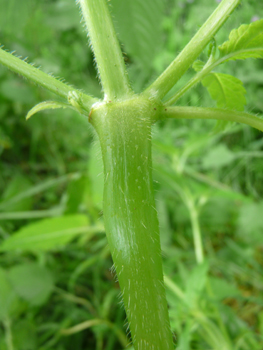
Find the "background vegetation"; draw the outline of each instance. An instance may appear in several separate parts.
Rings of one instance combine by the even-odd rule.
[[[72,349],[121,350],[127,345],[125,319],[118,286],[111,268],[112,264],[103,227],[102,198],[102,167],[98,145],[87,119],[70,110],[44,112],[26,122],[24,117],[29,109],[38,102],[52,98],[49,93],[31,84],[0,66],[0,326],[0,350],[68,350]],[[263,144],[262,133],[247,126],[230,125],[224,133],[214,133],[214,121],[194,120],[170,120],[156,124],[153,131],[155,192],[159,216],[167,293],[171,322],[179,350],[235,350],[263,350],[263,215],[263,165]],[[23,57],[29,57],[29,61],[95,96],[101,94],[85,32],[79,22],[79,12],[73,0],[0,0],[0,43]],[[110,0],[110,4],[123,49],[133,87],[137,91],[146,86],[170,63],[216,6],[216,0],[205,0],[132,0]],[[221,72],[233,74],[242,80],[247,90],[247,111],[263,115],[263,64],[261,60],[232,61],[220,68]],[[243,3],[228,21],[216,37],[218,43],[225,41],[231,29],[263,17],[263,8],[260,2],[250,0]],[[178,102],[184,105],[215,106],[205,90],[200,84]],[[205,262],[197,265],[193,240],[193,230],[201,230],[205,253]],[[194,71],[189,71],[180,84],[190,78]]]

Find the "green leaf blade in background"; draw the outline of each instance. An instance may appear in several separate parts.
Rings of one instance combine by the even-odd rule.
[[[24,264],[18,265],[11,268],[8,272],[8,279],[13,287],[15,291],[20,297],[33,305],[40,305],[44,303],[49,296],[53,288],[54,283],[52,275],[50,271],[45,267],[39,265],[35,263],[26,263]]]
[[[155,54],[162,43],[161,23],[163,18],[164,8],[164,1],[160,0],[143,0],[145,1],[137,0],[113,0],[110,2],[115,22],[116,29],[120,39],[124,45],[125,52],[132,56],[138,63],[142,64],[144,69],[148,70]]]
[[[263,19],[254,22],[248,25],[242,25],[237,29],[232,30],[229,36],[229,40],[224,43],[218,47],[220,52],[220,57],[229,56],[226,60],[235,60],[239,59],[242,60],[248,58],[263,58]]]
[[[32,185],[30,181],[29,181],[27,177],[20,174],[14,176],[5,189],[3,195],[0,199],[0,207],[1,205],[0,211],[5,212],[7,211],[12,212],[27,211],[31,209],[33,205],[33,199],[29,197],[27,197],[22,199],[18,202],[12,202],[12,198],[19,195],[21,193],[30,189]],[[11,200],[11,203],[8,202]]]
[[[77,214],[59,217],[46,219],[38,221],[39,222],[29,224],[23,227],[8,238],[0,245],[0,251],[11,251],[15,250],[24,251],[38,251],[55,250],[65,245],[75,237],[82,233],[88,232],[88,220],[85,215]]]
[[[0,268],[0,321],[2,321],[10,316],[15,305],[17,300],[17,297],[13,290],[13,289],[8,279],[7,273],[4,269]]]
[[[209,267],[208,261],[204,261],[200,264],[195,266],[191,272],[187,279],[186,286],[186,301],[188,305],[191,309],[195,307],[198,300],[205,287],[206,280],[208,275]]]
[[[241,81],[235,77],[227,74],[219,73],[211,73],[202,80],[202,84],[207,88],[210,95],[216,102],[218,108],[225,108],[232,109],[238,111],[243,111],[246,103],[245,95],[246,91]]]

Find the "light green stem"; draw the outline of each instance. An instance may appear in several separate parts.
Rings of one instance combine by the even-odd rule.
[[[219,65],[229,60],[233,57],[237,55],[238,55],[238,51],[234,52],[220,58],[215,60],[216,59],[208,60],[208,61],[200,72],[197,73],[193,78],[189,80],[187,84],[185,85],[174,95],[166,101],[165,100],[165,105],[169,106],[174,104],[177,100],[185,94],[185,92],[192,88],[198,83],[208,74],[215,68]],[[240,51],[243,53],[245,50]]]
[[[263,132],[263,119],[254,115],[248,113],[235,111],[224,109],[212,108],[190,107],[181,107],[169,107],[165,108],[160,118],[161,119],[171,118],[180,119],[209,119],[229,121],[242,123],[250,126],[259,130]]]
[[[7,347],[8,350],[14,350],[12,335],[11,326],[11,322],[9,318],[8,318],[4,320],[3,325],[4,323],[5,335],[5,339]]]
[[[151,135],[152,114],[159,108],[149,100],[137,96],[129,100],[119,103],[111,103],[94,106],[90,116],[90,120],[99,135],[104,165],[104,221],[108,241],[118,279],[123,295],[123,299],[135,350],[174,350],[170,327],[163,278],[162,263],[158,221],[154,198],[152,180]]]
[[[191,223],[193,233],[194,245],[196,260],[198,264],[201,264],[204,260],[204,256],[202,240],[201,232],[199,223],[198,214],[197,210],[193,201],[193,200],[187,205],[189,210]]]
[[[77,91],[74,88],[58,80],[50,75],[45,73],[39,69],[0,48],[0,63],[4,65],[9,69],[33,82],[42,87],[43,87],[61,97],[68,100],[68,94],[73,91]],[[90,109],[93,103],[98,100],[80,92],[79,93],[83,98],[84,109],[88,112]]]
[[[223,0],[217,8],[202,26],[191,40],[177,57],[170,65],[146,91],[150,94],[159,98],[163,98],[183,75],[189,68],[213,37],[228,18],[231,13],[241,0]]]
[[[106,1],[104,0],[79,0],[79,2],[87,28],[98,69],[105,96],[105,100],[112,100],[119,99],[131,94],[131,91],[129,85],[128,77],[120,47]]]

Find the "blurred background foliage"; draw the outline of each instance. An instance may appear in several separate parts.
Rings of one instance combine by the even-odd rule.
[[[51,94],[0,66],[0,308],[0,350],[68,350],[73,349],[120,350],[128,346],[125,316],[117,283],[111,269],[112,263],[103,227],[102,200],[102,165],[97,140],[86,119],[70,110],[45,112],[25,122],[24,116],[37,102],[54,98]],[[170,120],[156,124],[153,131],[153,148],[155,193],[160,223],[166,287],[172,327],[179,350],[263,350],[263,198],[263,144],[262,133],[247,126],[233,125],[223,133],[214,134],[214,121]],[[48,72],[63,78],[71,84],[94,96],[102,96],[86,35],[80,23],[79,11],[73,0],[0,0],[0,44]],[[134,91],[140,91],[162,72],[184,46],[213,10],[219,1],[211,0],[109,0]],[[219,71],[235,75],[243,82],[247,90],[247,111],[263,115],[263,64],[261,60],[232,61],[220,67]],[[219,44],[227,40],[230,30],[263,17],[263,8],[260,1],[250,0],[242,3],[215,38]],[[199,85],[179,99],[179,105],[215,106],[203,86]],[[197,265],[192,234],[198,229],[202,233],[205,255],[205,262]],[[180,87],[194,74],[190,69],[176,87]]]

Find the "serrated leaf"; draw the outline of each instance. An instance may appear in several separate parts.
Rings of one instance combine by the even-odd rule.
[[[12,235],[12,236],[4,241],[0,246],[0,251],[10,251],[14,250],[27,251],[42,251],[61,248],[78,235],[87,231],[88,225],[88,218],[84,215],[77,214],[71,215],[41,220],[35,223],[30,224],[23,227]]]
[[[231,60],[251,58],[263,58],[263,18],[262,20],[256,21],[248,25],[242,25],[237,29],[232,30],[229,36],[229,40],[224,43],[219,47],[220,53],[220,57],[229,56],[226,60]]]
[[[30,117],[38,112],[48,109],[68,108],[71,108],[71,106],[65,103],[53,101],[46,101],[38,104],[31,109],[29,111],[26,116],[26,120],[28,120]]]
[[[116,28],[121,40],[124,45],[125,52],[129,54],[139,62],[137,63],[142,63],[144,68],[148,70],[153,57],[158,48],[162,45],[161,26],[164,10],[164,1],[162,0],[115,0],[111,0],[110,3]]]
[[[245,95],[246,91],[244,87],[242,82],[237,78],[227,74],[219,73],[211,73],[202,80],[202,84],[207,88],[210,95],[216,102],[218,108],[225,108],[232,109],[238,111],[243,111],[246,103]]]

